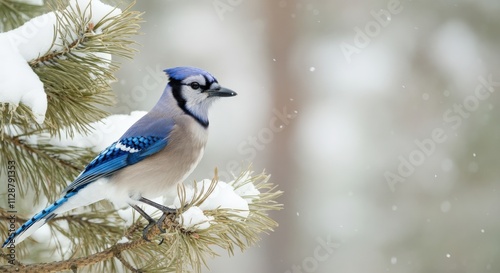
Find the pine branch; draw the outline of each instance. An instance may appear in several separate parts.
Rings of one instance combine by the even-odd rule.
[[[168,215],[161,227],[167,231],[162,235],[156,225],[149,231],[147,237],[149,242],[142,238],[142,229],[145,225],[142,219],[131,225],[124,233],[128,242],[117,243],[106,247],[93,254],[58,262],[30,264],[19,264],[12,266],[0,266],[0,272],[56,272],[65,270],[88,269],[94,272],[116,267],[116,260],[126,268],[133,272],[201,272],[201,267],[206,265],[206,258],[216,256],[213,245],[228,250],[228,254],[233,254],[235,246],[242,250],[258,241],[262,232],[272,231],[277,225],[267,214],[269,210],[278,210],[283,207],[274,200],[283,192],[276,191],[274,186],[268,182],[269,175],[261,174],[252,177],[246,176],[239,176],[246,181],[235,180],[235,185],[241,186],[252,182],[261,193],[257,196],[253,196],[250,212],[247,218],[238,217],[236,211],[229,209],[216,209],[203,212],[213,217],[212,224],[208,229],[198,230],[191,228],[186,228],[180,223],[179,216],[193,206],[202,205],[216,187],[218,182],[215,178],[207,190],[195,188],[194,198],[188,202],[184,186],[179,187],[180,208],[177,213]],[[58,217],[56,221],[66,221],[70,222],[80,217],[80,215]],[[97,226],[87,220],[79,228],[93,229]],[[88,224],[94,225],[88,228]]]
[[[59,134],[61,128],[65,128],[71,136],[74,132],[85,133],[89,130],[88,124],[101,119],[109,114],[100,107],[112,105],[113,99],[110,83],[115,81],[114,74],[118,68],[118,63],[110,61],[111,55],[131,58],[136,51],[133,47],[135,43],[132,37],[137,35],[142,14],[131,10],[133,4],[128,7],[120,13],[109,14],[97,22],[91,21],[92,9],[90,5],[86,7],[72,6],[65,8],[62,0],[57,0],[55,9],[56,25],[51,49],[32,60],[28,62],[43,84],[48,100],[48,106],[44,126],[38,125],[29,110],[20,106],[1,103],[0,108],[2,115],[0,122],[0,135],[3,135],[5,126],[11,124],[22,125],[23,130],[34,126],[37,130],[48,130],[52,136]]]
[[[108,260],[119,255],[124,251],[136,248],[143,244],[147,244],[149,242],[142,240],[136,240],[131,242],[122,244],[118,244],[111,247],[101,252],[88,256],[80,258],[57,262],[36,264],[28,265],[6,266],[0,266],[0,271],[5,273],[12,272],[27,272],[25,273],[34,272],[57,272],[65,270],[71,270],[91,265]]]
[[[109,114],[96,106],[108,106],[112,104],[112,95],[110,83],[116,80],[114,74],[118,68],[117,64],[109,61],[108,55],[112,55],[131,58],[136,51],[131,47],[136,43],[130,38],[138,33],[141,13],[130,10],[132,6],[130,6],[117,16],[105,17],[95,25],[90,22],[90,18],[83,15],[92,12],[87,6],[85,10],[66,9],[57,14],[57,21],[58,37],[64,37],[61,44],[52,44],[59,49],[49,51],[44,55],[30,62],[30,64],[43,83],[49,102],[46,117],[46,124],[51,134],[57,134],[61,128],[70,128],[69,134],[72,135],[73,131],[80,133],[87,133],[89,129],[88,124],[103,118]],[[72,34],[77,34],[73,39]]]
[[[4,136],[0,150],[3,158],[16,162],[17,174],[22,177],[16,178],[20,181],[25,181],[30,183],[17,183],[18,189],[17,193],[21,196],[25,196],[29,190],[35,193],[33,202],[37,203],[41,195],[47,197],[53,201],[66,186],[66,181],[70,180],[78,174],[90,160],[94,157],[95,153],[89,149],[74,147],[60,147],[49,144],[47,139],[40,137],[37,144],[28,143],[19,136]],[[0,160],[1,165],[0,168],[6,168],[7,164]]]

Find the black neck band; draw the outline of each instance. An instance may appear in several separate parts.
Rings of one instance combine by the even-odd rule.
[[[206,121],[201,120],[198,116],[194,115],[186,106],[186,101],[182,95],[182,84],[178,81],[171,80],[169,83],[171,85],[172,89],[172,93],[177,102],[179,107],[188,115],[194,118],[202,127],[207,128],[208,128],[209,124],[208,120]]]

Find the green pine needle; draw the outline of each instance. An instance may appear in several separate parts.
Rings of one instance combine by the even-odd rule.
[[[5,32],[16,28],[20,26],[31,18],[42,14],[50,11],[48,5],[39,6],[21,2],[14,0],[0,0],[0,18],[3,18],[0,21],[0,32]]]
[[[113,104],[113,95],[110,85],[115,80],[114,74],[119,67],[119,63],[103,58],[103,54],[131,58],[135,52],[133,37],[138,34],[141,13],[131,10],[132,4],[123,10],[121,14],[114,16],[109,15],[93,26],[89,18],[82,15],[84,10],[66,10],[66,1],[58,0],[45,5],[45,10],[50,5],[54,11],[58,9],[56,31],[60,37],[65,37],[58,50],[50,50],[29,63],[44,85],[48,100],[48,105],[45,122],[41,125],[37,124],[31,111],[26,105],[21,104],[17,106],[6,103],[0,103],[0,139],[2,143],[0,150],[0,173],[6,173],[7,160],[14,160],[18,168],[19,190],[17,195],[24,196],[30,191],[34,192],[35,202],[42,195],[51,200],[76,176],[95,155],[91,150],[72,147],[59,147],[50,145],[48,139],[39,136],[47,133],[52,137],[59,137],[62,131],[71,137],[76,133],[85,134],[91,130],[90,123],[100,120],[109,114],[101,108]],[[10,1],[0,1],[0,14],[13,7]],[[77,33],[77,38],[71,38],[70,33]],[[38,138],[35,143],[26,140]],[[18,13],[23,13],[22,8]]]

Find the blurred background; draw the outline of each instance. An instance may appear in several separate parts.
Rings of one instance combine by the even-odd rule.
[[[168,67],[187,65],[206,69],[216,76],[221,84],[238,92],[238,97],[220,100],[211,111],[211,133],[204,159],[189,179],[211,178],[217,166],[222,180],[228,180],[252,163],[256,173],[264,169],[284,193],[280,199],[285,209],[271,215],[280,225],[274,232],[263,236],[261,244],[231,258],[225,253],[209,262],[210,272],[401,272],[500,272],[500,193],[499,188],[500,94],[500,2],[495,0],[469,1],[403,1],[393,0],[359,1],[294,0],[260,1],[236,0],[182,1],[138,1],[134,9],[145,12],[138,54],[133,61],[125,61],[117,77],[118,107],[112,110],[116,113],[128,113],[135,110],[149,110],[158,99],[167,81],[161,70]]]

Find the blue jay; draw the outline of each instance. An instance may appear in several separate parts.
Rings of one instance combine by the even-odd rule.
[[[208,135],[208,109],[217,98],[235,96],[234,91],[221,87],[216,79],[206,71],[191,67],[176,67],[164,70],[169,77],[169,81],[157,104],[148,113],[129,128],[120,139],[112,144],[91,161],[75,180],[63,191],[63,196],[45,209],[35,215],[7,238],[2,247],[12,244],[17,244],[29,236],[41,226],[58,214],[105,199],[109,200],[119,207],[129,205],[150,222],[143,231],[143,236],[146,240],[147,231],[156,223],[159,227],[165,216],[175,210],[154,202],[150,199],[166,194],[172,194],[172,190],[190,174],[199,162],[203,154]],[[162,217],[156,222],[137,205],[141,203],[148,204],[162,211]]]

